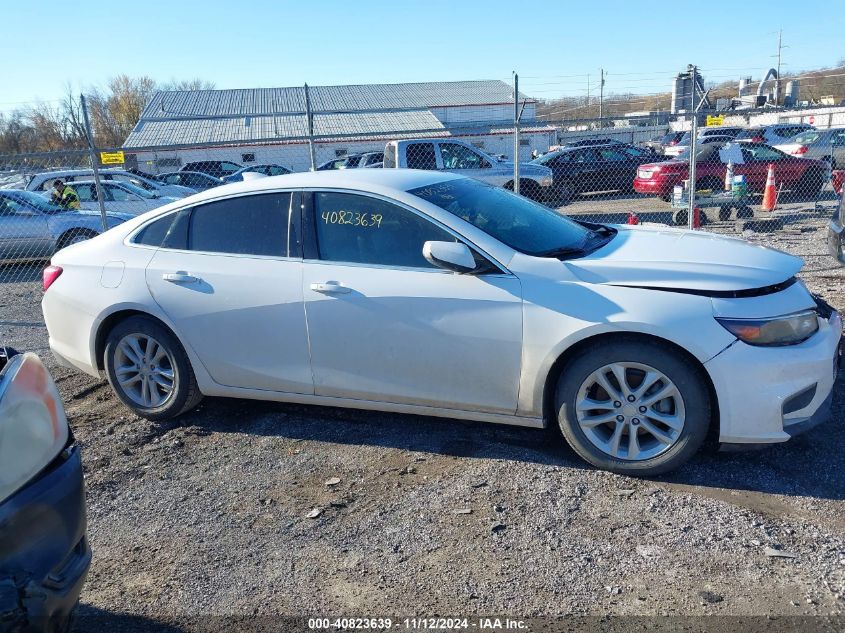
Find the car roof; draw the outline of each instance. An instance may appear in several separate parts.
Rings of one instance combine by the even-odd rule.
[[[300,172],[227,184],[194,195],[190,199],[197,202],[230,194],[270,191],[282,188],[308,188],[359,189],[365,191],[373,191],[389,189],[400,191],[404,191],[444,181],[461,179],[466,177],[455,174],[441,172],[409,169],[362,169],[360,170],[339,170]]]

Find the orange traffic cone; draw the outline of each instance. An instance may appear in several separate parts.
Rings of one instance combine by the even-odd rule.
[[[776,203],[776,194],[775,181],[774,166],[771,162],[768,167],[767,181],[766,182],[762,204],[762,210],[767,211],[774,211]]]

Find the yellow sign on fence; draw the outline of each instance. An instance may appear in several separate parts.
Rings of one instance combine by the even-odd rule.
[[[720,126],[724,124],[724,115],[708,115],[706,118],[706,126]]]
[[[124,151],[116,151],[114,152],[101,152],[100,155],[101,162],[103,165],[107,165],[124,164]]]

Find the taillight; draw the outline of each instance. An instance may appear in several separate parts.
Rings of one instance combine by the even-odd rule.
[[[69,430],[59,394],[51,377],[37,356],[32,353],[26,353],[12,358],[0,375],[0,476],[0,503],[25,485],[56,457],[66,447],[69,437]]]
[[[805,154],[808,150],[808,146],[799,146],[799,147],[795,149],[792,153],[794,155],[801,155]]]
[[[46,291],[62,273],[63,269],[58,266],[50,265],[44,269],[42,274],[43,290]]]
[[[752,137],[752,142],[764,142],[764,137],[760,136],[754,136],[756,137]]]
[[[668,143],[669,146],[673,146],[677,145],[678,141],[677,140],[673,140]]]

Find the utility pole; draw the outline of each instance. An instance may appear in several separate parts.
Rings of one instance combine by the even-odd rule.
[[[782,40],[782,29],[778,31],[777,69],[777,74],[775,82],[774,105],[778,105],[779,101],[780,91],[781,58]]]
[[[587,94],[586,98],[587,116],[589,116],[590,94],[590,76],[591,75],[587,74]]]
[[[599,128],[603,127],[602,118],[603,120],[603,90],[605,81],[603,67],[600,70],[600,90],[599,113]]]
[[[519,122],[520,117],[519,104],[518,74],[514,71],[513,82],[514,116],[514,153],[513,162],[514,166],[513,171],[513,193],[520,194],[520,177],[519,154],[520,145]]]

